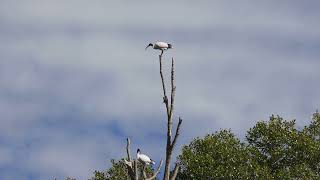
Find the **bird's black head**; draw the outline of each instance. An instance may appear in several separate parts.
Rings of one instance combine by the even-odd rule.
[[[151,43],[149,43],[147,47],[144,49],[146,49],[151,46],[152,48],[153,44]]]
[[[168,44],[168,49],[172,49],[172,47],[173,49],[172,44]]]
[[[140,149],[138,147],[137,152],[138,153],[140,153]]]

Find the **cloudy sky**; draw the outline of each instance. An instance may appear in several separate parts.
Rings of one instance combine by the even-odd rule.
[[[175,57],[177,87],[175,119],[180,115],[184,120],[178,149],[197,136],[202,136],[220,129],[229,128],[240,137],[244,137],[247,130],[260,120],[267,120],[271,114],[278,114],[287,119],[297,119],[298,126],[302,127],[308,123],[313,112],[320,107],[320,60],[320,2],[315,0],[305,1],[292,0],[238,1],[203,1],[199,2],[165,1],[114,2],[98,0],[85,1],[73,0],[34,0],[24,1],[0,0],[0,180],[25,180],[62,179],[68,176],[84,179],[90,178],[95,170],[103,170],[110,166],[110,159],[124,157],[126,137],[131,137],[133,152],[138,146],[157,160],[164,158],[165,132],[165,109],[162,103],[161,86],[158,68],[158,52],[151,49],[143,50],[147,44],[158,40],[172,42],[174,49],[166,52],[164,61],[167,71],[171,57]]]

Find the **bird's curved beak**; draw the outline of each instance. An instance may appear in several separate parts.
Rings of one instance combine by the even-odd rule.
[[[151,43],[149,44],[148,45],[145,49],[146,51],[148,47],[153,46]]]

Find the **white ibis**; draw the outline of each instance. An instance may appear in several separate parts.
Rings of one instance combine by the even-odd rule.
[[[148,43],[150,44],[144,49],[146,49],[151,46],[152,48],[153,46],[153,49],[161,50],[161,55],[162,55],[164,50],[171,49],[172,49],[172,45],[170,43],[162,42],[157,42],[153,44],[152,43]]]
[[[154,163],[156,162],[151,159],[146,155],[141,153],[140,149],[137,149],[137,159],[141,162],[147,165],[152,164],[156,164]]]

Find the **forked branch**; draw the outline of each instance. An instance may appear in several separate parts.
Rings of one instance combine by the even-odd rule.
[[[180,133],[180,127],[182,123],[182,120],[179,116],[179,119],[175,134],[173,141],[171,145],[171,146],[173,149],[175,145],[178,137]]]

